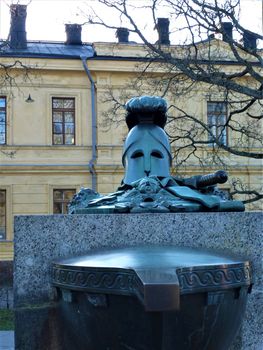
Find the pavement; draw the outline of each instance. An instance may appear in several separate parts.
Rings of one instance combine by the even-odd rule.
[[[14,331],[0,331],[0,350],[14,350]]]

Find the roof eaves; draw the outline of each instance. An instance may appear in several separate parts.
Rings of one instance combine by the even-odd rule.
[[[73,45],[69,46],[64,43],[44,42],[28,42],[28,45],[26,49],[11,49],[8,44],[4,46],[0,50],[0,56],[5,57],[38,58],[51,58],[74,59],[79,59],[79,57],[84,55],[87,57],[91,57],[95,55],[94,49],[91,45],[87,44],[73,46]]]
[[[102,60],[131,61],[143,61],[147,62],[152,61],[153,63],[156,62],[162,62],[162,60],[160,59],[156,59],[149,57],[138,57],[118,56],[111,56],[105,55],[101,56],[97,55],[98,56],[89,57],[88,60]],[[208,64],[219,65],[238,65],[238,66],[242,65],[242,63],[237,61],[231,60],[222,60],[224,59],[218,60],[205,60],[199,59],[201,60],[193,60],[193,63],[196,62],[199,64],[208,65]],[[259,66],[261,64],[258,62],[251,62],[251,64],[255,66]]]
[[[57,54],[49,53],[51,54],[44,53],[46,54],[36,53],[0,53],[0,57],[7,57],[26,58],[35,58],[60,59],[79,59],[80,57],[80,55],[73,55]]]

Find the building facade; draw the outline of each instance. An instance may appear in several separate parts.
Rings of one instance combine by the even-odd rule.
[[[110,114],[118,113],[111,107],[110,94],[133,96],[136,92],[128,84],[138,76],[139,66],[146,61],[146,50],[143,45],[129,42],[85,44],[81,42],[81,27],[76,25],[67,25],[67,38],[65,43],[42,42],[27,42],[25,35],[20,36],[14,32],[12,41],[2,48],[0,60],[2,65],[2,76],[9,79],[2,79],[0,95],[0,260],[9,260],[13,258],[13,219],[15,215],[62,214],[66,213],[67,204],[75,193],[82,187],[89,187],[103,194],[115,191],[121,182],[123,175],[123,167],[121,163],[122,145],[128,130],[123,119],[121,123],[111,122]],[[225,105],[220,102],[220,95],[215,93],[212,97],[207,98],[207,92],[199,89],[192,94],[190,104],[186,97],[182,99],[182,104],[190,109],[194,109],[206,123],[210,124],[214,133],[219,133],[218,116],[222,119],[227,111]],[[257,159],[241,159],[232,157],[233,166],[230,171],[231,176],[241,178],[245,184],[259,188],[261,183],[262,167]],[[181,174],[188,176],[203,173],[198,164],[190,160],[187,167],[183,168]],[[157,65],[152,72],[160,77],[165,73]],[[235,136],[220,132],[223,143]],[[207,146],[201,152],[208,155],[211,150]],[[19,5],[17,11],[24,11],[24,7]],[[173,103],[173,96],[170,96],[168,103]],[[206,172],[211,172],[211,168],[207,168]],[[232,69],[227,64],[225,69]],[[145,86],[146,93],[149,87]]]

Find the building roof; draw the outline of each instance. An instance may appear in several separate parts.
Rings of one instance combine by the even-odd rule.
[[[93,48],[90,44],[74,45],[68,45],[62,42],[46,42],[42,41],[34,42],[27,42],[27,49],[17,49],[11,48],[5,41],[0,41],[0,56],[10,57],[49,58],[65,58],[78,59],[82,56],[89,58],[95,55]]]
[[[27,49],[20,49],[10,48],[9,43],[3,40],[0,40],[0,57],[38,58],[69,59],[77,59],[84,58],[88,59],[93,58],[97,60],[115,60],[138,61],[147,61],[152,60],[145,53],[144,45],[130,42],[124,44],[114,43],[84,43],[81,45],[69,45],[64,42],[40,41],[27,41]],[[225,53],[222,57],[215,57],[214,61],[203,59],[198,60],[200,64],[206,64],[208,63],[230,65],[239,65],[241,64],[231,57],[225,57]],[[213,39],[213,43],[223,43],[221,40]],[[252,61],[251,64],[257,66],[261,63]],[[199,43],[207,44],[209,40],[204,41]],[[170,46],[175,48],[177,46]]]

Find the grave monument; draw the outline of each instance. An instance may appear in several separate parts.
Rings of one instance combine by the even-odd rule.
[[[227,175],[224,171],[187,178],[177,178],[170,175],[171,153],[168,139],[163,129],[166,121],[166,101],[157,97],[144,96],[130,100],[126,105],[127,113],[126,121],[130,130],[124,145],[123,160],[126,175],[116,192],[104,196],[89,189],[81,189],[71,202],[68,212],[75,215],[21,216],[15,217],[14,302],[16,313],[16,328],[15,337],[16,349],[23,350],[176,350],[257,350],[262,348],[262,266],[261,261],[262,249],[262,216],[258,213],[246,213],[242,202],[228,200],[216,185],[227,181]],[[251,260],[254,268],[252,281]],[[243,328],[238,333],[243,317]]]
[[[244,314],[247,296],[252,286],[252,273],[249,261],[236,257],[204,250],[165,246],[160,244],[153,246],[122,247],[117,249],[103,250],[55,262],[52,268],[52,283],[57,289],[61,304],[60,310],[67,339],[64,346],[67,350],[75,344],[78,349],[102,350],[106,349],[181,350],[199,350],[203,349],[224,350],[228,349],[239,328]],[[73,214],[107,214],[124,215],[149,213],[156,215],[163,213],[223,211],[244,211],[243,202],[227,200],[215,184],[227,181],[227,175],[223,170],[212,174],[184,179],[175,178],[170,175],[170,168],[172,157],[168,138],[164,130],[167,106],[164,98],[144,96],[129,101],[126,105],[127,112],[126,121],[130,130],[125,142],[122,161],[125,168],[125,175],[121,185],[114,193],[104,196],[88,189],[81,189],[71,202],[69,212]]]

